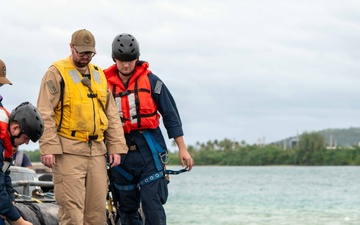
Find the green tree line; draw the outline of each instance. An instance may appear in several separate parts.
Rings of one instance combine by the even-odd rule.
[[[196,145],[188,145],[187,147],[189,152],[195,161],[195,165],[218,165],[241,166],[274,165],[360,165],[360,146],[344,147],[339,147],[335,149],[327,149],[324,136],[317,132],[311,132],[302,134],[297,142],[290,148],[285,149],[281,146],[275,144],[263,145],[249,145],[244,142],[238,142],[227,139],[220,141],[209,141],[205,143],[196,143]],[[40,156],[39,149],[34,151],[24,151],[30,158],[32,162],[40,162]],[[169,165],[180,165],[178,152],[169,152]]]
[[[324,136],[317,132],[311,132],[309,133],[303,133],[293,147],[285,149],[281,146],[273,144],[265,145],[248,145],[243,141],[241,143],[227,139],[220,141],[209,141],[205,143],[197,143],[195,146],[189,145],[188,149],[194,160],[196,165],[218,165],[241,166],[280,165],[360,165],[360,146],[344,147],[339,147],[335,149],[327,149]],[[169,154],[170,160],[170,164],[175,165],[180,165],[178,152]]]

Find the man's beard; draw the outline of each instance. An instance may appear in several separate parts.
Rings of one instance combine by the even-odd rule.
[[[79,59],[79,61],[74,61],[75,66],[81,68],[87,66],[89,64],[90,60],[86,60],[88,61],[86,63],[82,63]]]

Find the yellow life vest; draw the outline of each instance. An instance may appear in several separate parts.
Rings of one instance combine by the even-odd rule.
[[[59,135],[73,140],[84,141],[92,140],[100,142],[104,140],[104,132],[108,126],[108,120],[104,111],[99,101],[101,101],[104,107],[106,104],[106,96],[108,88],[106,79],[101,68],[91,64],[88,64],[90,75],[90,82],[91,90],[80,81],[84,78],[82,76],[74,66],[71,61],[70,57],[58,61],[52,64],[60,71],[64,84],[64,89],[61,94],[63,95],[62,100],[58,104],[55,110],[55,119]]]

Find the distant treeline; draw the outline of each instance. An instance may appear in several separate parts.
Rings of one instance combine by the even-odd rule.
[[[220,141],[209,141],[205,143],[198,143],[194,146],[189,144],[187,148],[194,160],[196,165],[218,165],[241,166],[274,165],[360,165],[360,147],[356,146],[348,147],[338,147],[334,149],[327,149],[324,136],[318,132],[302,133],[297,142],[293,144],[292,148],[285,149],[281,146],[273,144],[265,145],[249,145],[244,142],[238,142],[227,139]],[[40,156],[39,149],[34,151],[24,151],[30,158],[32,162],[40,162]],[[178,152],[169,152],[169,165],[180,165]]]
[[[241,166],[274,165],[360,165],[360,147],[356,146],[346,147],[338,147],[334,149],[327,149],[324,136],[320,132],[303,133],[297,142],[290,148],[285,149],[281,146],[273,144],[260,146],[258,145],[248,145],[244,142],[241,143],[227,139],[220,141],[209,141],[205,143],[198,143],[194,146],[189,145],[188,149],[194,160],[196,165],[218,165]],[[175,165],[179,165],[179,160],[178,153],[170,153],[170,164]]]

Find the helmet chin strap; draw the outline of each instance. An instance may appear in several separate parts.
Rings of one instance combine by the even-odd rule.
[[[15,138],[20,138],[20,137],[23,133],[24,132],[19,132],[19,134],[15,136],[13,136],[10,130],[10,126],[8,126],[8,128],[10,135],[11,143],[13,147],[17,147],[14,142]]]

